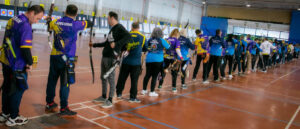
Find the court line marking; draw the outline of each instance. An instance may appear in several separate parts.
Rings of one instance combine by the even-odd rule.
[[[221,104],[211,101],[203,99],[197,98],[190,96],[187,95],[185,96],[184,97],[196,100],[197,101],[198,101],[211,104],[216,105],[220,107],[221,107],[237,111],[253,115],[259,117],[267,119],[269,119],[280,122],[284,123],[288,123],[288,121],[275,118],[267,116],[257,113],[252,112],[237,108],[222,104]],[[299,124],[293,123],[293,125],[300,126]]]
[[[113,115],[109,116],[115,119],[119,120],[128,124],[132,125],[141,129],[147,129],[141,126],[127,121],[121,118],[117,117]]]
[[[292,71],[276,79],[272,81],[264,87],[267,87],[272,86],[270,85],[277,81],[295,72],[299,70],[300,68],[297,69]]]
[[[144,116],[140,115],[136,113],[131,112],[127,112],[138,117],[151,121],[159,124],[162,125],[169,127],[169,128],[178,129],[178,128],[172,126],[158,121],[154,120]]]
[[[236,87],[220,84],[216,84],[220,86],[218,87],[225,89],[238,92],[243,93],[249,94],[252,95],[259,95],[265,97],[269,99],[278,101],[282,102],[289,103],[297,105],[300,105],[300,102],[295,101],[287,99],[284,99],[282,98],[269,96],[263,93],[259,92],[252,91],[246,90],[239,88],[234,88]]]
[[[96,122],[89,119],[78,114],[77,115],[77,116],[89,122],[99,126],[100,127],[107,129],[111,129],[110,128]]]
[[[291,125],[296,117],[300,109],[300,104],[297,109],[293,115],[291,119],[285,128],[285,129],[289,129]]]
[[[182,94],[172,97],[168,98],[155,102],[141,106],[140,106],[130,109],[123,111],[118,112],[116,113],[110,114],[110,116],[117,115],[122,113],[126,113],[134,110],[146,107],[160,103],[161,103],[171,100],[175,99],[188,94],[191,94],[202,91],[215,87],[219,87],[217,86],[211,86],[207,87],[195,90],[196,91],[189,92]]]

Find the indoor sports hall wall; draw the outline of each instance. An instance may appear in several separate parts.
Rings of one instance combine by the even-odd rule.
[[[224,36],[227,34],[228,24],[228,19],[222,18],[205,17],[202,17],[202,22],[201,27],[203,31],[203,33],[204,35],[213,36],[215,35],[215,32],[217,29],[221,29],[223,33],[223,37]]]
[[[220,6],[209,5],[207,9],[207,16],[218,17],[223,17],[235,19],[248,20],[252,20],[268,22],[272,22],[288,24],[290,23],[291,15],[291,11],[287,10],[266,9],[248,8],[234,7]]]
[[[300,43],[300,11],[293,11],[292,14],[291,22],[290,27],[290,35],[289,40],[293,42]]]

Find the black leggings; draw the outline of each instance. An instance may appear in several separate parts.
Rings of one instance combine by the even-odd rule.
[[[175,59],[170,59],[164,58],[164,61],[162,65],[163,65],[161,68],[160,75],[161,73],[161,77],[159,81],[159,85],[162,85],[164,81],[164,79],[166,75],[167,74],[163,71],[166,69],[171,65],[173,64],[174,60]]]
[[[143,85],[143,90],[147,90],[147,85],[150,78],[151,77],[152,77],[151,84],[151,92],[154,92],[157,79],[157,78],[162,66],[162,62],[154,62],[150,63],[146,63],[146,74],[144,78]]]
[[[179,76],[181,76],[181,80],[182,82],[180,83],[185,84],[185,80],[186,72],[184,71],[187,71],[182,69],[182,68],[187,62],[188,61],[184,61],[180,64],[182,65],[177,69],[175,70],[171,70],[172,78],[172,87],[176,87],[176,82],[179,70],[180,71],[181,70],[182,75]]]
[[[224,77],[225,77],[225,71],[227,63],[228,61],[228,65],[229,69],[228,74],[231,75],[232,74],[233,60],[233,55],[225,55],[225,57],[223,57],[224,63],[223,61],[223,65],[222,63],[220,68],[221,72],[221,76]]]

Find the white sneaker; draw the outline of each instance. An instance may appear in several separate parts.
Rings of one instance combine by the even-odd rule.
[[[210,81],[207,80],[203,81],[203,84],[209,84],[209,82]]]
[[[220,79],[225,80],[226,80],[226,77],[223,77]]]
[[[141,94],[144,95],[145,95],[149,92],[146,90],[142,90]]]
[[[2,123],[6,122],[10,115],[8,113],[7,115],[3,113],[1,113],[0,116],[0,123]]]
[[[229,80],[230,80],[234,77],[232,75],[229,75]]]
[[[177,92],[177,88],[175,87],[173,87],[172,90],[173,93],[176,93]]]
[[[22,116],[19,116],[14,119],[10,118],[9,117],[5,124],[10,127],[13,126],[19,125],[23,125],[28,123],[28,119]]]
[[[155,92],[151,92],[150,91],[149,96],[154,97],[155,97],[159,95]]]

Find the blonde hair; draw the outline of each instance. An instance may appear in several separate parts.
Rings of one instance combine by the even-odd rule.
[[[178,29],[174,29],[169,36],[170,37],[178,37],[179,33],[179,30]]]
[[[179,33],[180,33],[181,36],[187,37],[187,33],[186,29],[181,29]]]

